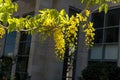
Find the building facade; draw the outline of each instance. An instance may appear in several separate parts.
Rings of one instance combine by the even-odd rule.
[[[93,63],[99,61],[103,61],[114,64],[120,66],[120,60],[119,56],[120,52],[119,46],[120,48],[120,25],[119,27],[120,19],[120,9],[119,4],[113,5],[111,3],[111,5],[107,14],[101,13],[96,12],[98,11],[94,11],[91,16],[91,20],[94,22],[94,26],[96,30],[95,33],[96,33],[95,38],[95,45],[90,49],[88,49],[85,45],[84,39],[84,35],[79,28],[78,37],[78,47],[75,52],[75,54],[69,57],[68,58],[69,54],[66,53],[65,58],[63,62],[58,62],[55,57],[54,50],[54,41],[53,39],[49,37],[48,39],[41,43],[39,37],[40,39],[40,35],[38,34],[29,35],[25,32],[18,32],[20,33],[15,32],[8,34],[5,35],[4,38],[0,39],[1,45],[0,52],[0,56],[12,56],[12,58],[14,62],[11,68],[11,73],[16,75],[16,80],[24,80],[28,79],[33,80],[78,80],[81,75],[82,71],[88,64]],[[80,4],[79,0],[73,0],[75,1],[69,0],[13,0],[15,1],[19,4],[19,8],[17,13],[14,14],[15,17],[24,17],[28,15],[34,16],[33,15],[37,14],[39,9],[50,8],[54,8],[59,10],[64,8],[69,15],[73,15],[77,12],[80,12],[83,8],[85,6]],[[94,6],[91,10],[92,10],[96,9],[95,8]]]

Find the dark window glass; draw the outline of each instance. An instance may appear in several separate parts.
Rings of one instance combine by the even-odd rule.
[[[76,15],[76,13],[80,13],[80,10],[72,8],[69,8],[69,16]]]
[[[26,34],[28,33],[22,32],[21,33],[19,47],[19,49],[18,54],[21,55],[29,55],[30,46],[31,40],[31,35]]]
[[[19,53],[17,54],[22,55],[29,55],[30,45],[30,43],[29,42],[23,43],[25,42],[21,42],[19,45]]]
[[[14,52],[15,45],[6,45],[5,48],[5,52],[4,50],[5,55],[11,54],[15,53]]]
[[[102,28],[104,25],[104,12],[100,12],[102,13],[93,13],[92,16],[92,20],[94,23],[94,28]]]
[[[102,43],[103,39],[103,29],[98,29],[100,30],[96,30],[95,33],[95,38],[94,42],[97,43]]]
[[[33,37],[26,32],[21,32],[20,40],[18,52],[17,64],[16,65],[16,79],[19,80],[26,80],[28,75],[27,74],[28,63],[29,57],[30,46],[31,42],[31,37]],[[28,15],[33,16],[34,15],[34,11],[23,15],[23,17],[26,17]]]
[[[4,55],[8,55],[9,54],[14,53],[15,44],[16,40],[16,32],[11,32],[13,33],[10,33],[6,35],[5,46],[4,51]]]
[[[11,32],[13,33],[8,33],[6,36],[6,44],[10,44],[11,42],[11,44],[15,43],[16,39],[16,32]]]
[[[119,21],[120,13],[120,9],[118,8],[119,9],[115,9],[109,10],[106,16],[106,27],[119,25]]]
[[[16,72],[16,80],[27,80],[27,76],[28,76],[26,72]]]
[[[21,32],[20,42],[30,42],[31,40],[31,35],[30,35],[25,32]]]
[[[28,57],[19,56],[17,61],[17,65],[15,66],[17,66],[16,71],[19,72],[26,72],[27,71],[28,61]]]
[[[30,47],[31,39],[31,35],[29,35],[25,32],[21,32],[20,40],[18,52],[18,55],[16,67],[16,76],[17,80],[25,80],[27,77],[27,71],[29,56]]]
[[[23,53],[23,55],[26,49],[26,43],[22,42],[24,43],[20,43],[19,48],[19,55]]]
[[[118,36],[119,28],[117,27],[118,28],[113,28],[105,29],[105,42],[118,42]]]

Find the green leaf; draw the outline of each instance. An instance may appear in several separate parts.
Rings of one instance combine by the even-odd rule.
[[[84,0],[80,0],[82,4],[83,2],[84,4]]]
[[[104,8],[105,4],[101,4],[99,7],[99,12],[101,12]]]
[[[0,0],[0,4],[3,3],[3,0]]]
[[[62,9],[60,12],[60,15],[64,16],[65,14],[65,10]]]
[[[11,0],[2,0],[5,1],[7,3],[11,3]]]
[[[9,33],[15,30],[16,26],[16,23],[14,19],[8,19],[8,24],[9,22],[8,29],[8,33]]]
[[[17,13],[18,8],[18,4],[16,2],[14,5],[14,9]]]
[[[7,23],[7,21],[10,17],[10,13],[4,12],[5,13],[0,13],[0,21],[2,21],[5,26]]]
[[[15,31],[16,23],[14,22],[10,24],[9,23],[8,29],[8,33]]]
[[[100,3],[100,0],[96,0],[95,3],[98,4]]]
[[[106,4],[104,5],[104,9],[105,15],[107,13],[108,9],[108,4]]]

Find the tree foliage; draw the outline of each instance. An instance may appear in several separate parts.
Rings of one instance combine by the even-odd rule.
[[[82,76],[84,80],[120,80],[120,67],[117,66],[117,65],[109,63],[101,62],[95,62],[97,63],[93,63],[87,66],[82,72]]]
[[[72,15],[74,16],[69,17],[67,13],[66,13],[64,9],[59,11],[55,9],[47,9],[39,10],[39,13],[36,15],[32,17],[28,16],[24,18],[23,17],[17,18],[13,17],[13,13],[16,12],[17,12],[18,7],[17,3],[13,2],[10,1],[12,0],[0,0],[0,23],[1,21],[0,28],[0,37],[3,38],[1,37],[5,34],[5,30],[6,28],[8,32],[18,31],[16,32],[22,31],[26,31],[31,34],[35,33],[39,33],[43,36],[47,36],[43,38],[47,38],[49,36],[53,36],[55,43],[56,57],[59,59],[63,59],[64,57],[65,49],[65,45],[67,45],[70,49],[74,49],[76,44],[75,42],[77,39],[77,33],[79,26],[81,29],[85,34],[85,38],[86,44],[87,46],[91,46],[93,45],[94,35],[95,35],[94,33],[95,29],[93,27],[93,23],[88,19],[91,13],[90,8],[91,7],[95,5],[98,5],[99,12],[104,11],[106,14],[108,9],[108,4],[106,4],[110,2],[113,3],[117,3],[120,1],[118,0],[80,0],[81,3],[86,5],[82,12],[80,13],[76,13],[76,16]]]

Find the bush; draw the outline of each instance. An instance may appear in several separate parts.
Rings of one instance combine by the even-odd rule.
[[[82,71],[82,75],[84,80],[120,80],[120,68],[114,65],[102,62],[100,62],[92,64],[87,67]]]

